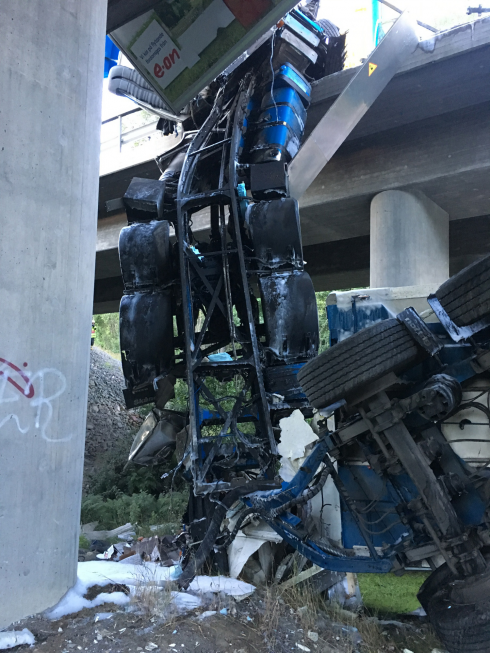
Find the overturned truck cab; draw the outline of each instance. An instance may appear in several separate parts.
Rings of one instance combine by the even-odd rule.
[[[343,68],[346,39],[327,21],[316,21],[315,3],[289,11],[283,4],[250,3],[257,15],[248,16],[234,3],[213,0],[216,14],[200,14],[200,21],[222,21],[218,28],[238,30],[234,49],[203,65],[218,29],[207,31],[205,44],[188,20],[186,3],[162,3],[112,32],[138,70],[112,68],[110,87],[158,114],[167,133],[180,123],[179,145],[158,158],[161,180],[134,179],[123,198],[129,225],[121,232],[119,249],[124,291],[120,312],[120,335],[127,407],[154,405],[129,454],[131,460],[144,465],[176,452],[180,471],[192,486],[186,533],[200,546],[190,547],[179,585],[185,588],[210,558],[226,573],[226,550],[253,515],[284,543],[283,553],[297,552],[307,563],[332,572],[390,572],[427,563],[433,570],[419,597],[449,652],[483,651],[490,626],[489,514],[490,478],[486,460],[465,455],[457,445],[466,438],[470,409],[490,419],[490,257],[459,273],[428,297],[431,319],[407,297],[397,309],[357,292],[328,309],[332,346],[319,354],[318,312],[313,284],[304,268],[298,199],[342,143],[418,43],[413,21],[404,13],[306,140],[304,134],[313,81]],[[296,416],[312,420],[314,435],[303,449],[304,456],[286,479],[277,472],[282,455],[281,421]],[[341,536],[319,530],[308,508],[329,486],[337,493],[342,523]],[[188,387],[188,410],[180,413],[166,409],[178,378]],[[173,58],[154,61],[148,41],[158,46],[164,40],[177,49]],[[487,427],[474,441],[490,448]],[[186,50],[193,28],[195,53]],[[463,434],[454,438],[454,424]]]

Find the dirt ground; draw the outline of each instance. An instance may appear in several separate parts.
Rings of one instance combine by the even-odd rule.
[[[229,597],[217,595],[209,599],[206,605],[184,615],[163,618],[155,613],[154,608],[137,601],[124,608],[108,604],[51,621],[39,616],[26,619],[11,628],[17,630],[28,628],[35,636],[36,644],[29,649],[37,653],[69,653],[79,651],[91,653],[130,653],[140,651],[169,651],[198,651],[204,653],[284,653],[292,651],[327,653],[403,653],[405,648],[414,653],[431,653],[435,649],[443,650],[425,620],[417,617],[407,618],[393,617],[394,621],[352,614],[337,608],[323,610],[306,606],[295,608],[270,591],[257,591],[253,596],[238,602]],[[203,611],[217,611],[214,615],[202,617]],[[110,616],[101,620],[100,613]]]

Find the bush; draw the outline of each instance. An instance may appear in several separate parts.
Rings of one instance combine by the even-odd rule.
[[[97,522],[97,529],[104,530],[110,530],[129,522],[134,526],[138,526],[138,534],[148,534],[150,525],[157,525],[162,526],[161,530],[170,533],[175,533],[180,530],[182,518],[187,506],[188,498],[188,490],[179,492],[170,492],[156,497],[145,492],[141,492],[131,495],[123,495],[113,499],[107,499],[100,495],[88,495],[82,499],[81,522],[86,523]]]
[[[103,456],[98,464],[95,472],[86,481],[86,494],[102,495],[104,499],[115,499],[124,494],[131,495],[142,492],[150,494],[157,497],[169,490],[173,481],[173,489],[182,490],[186,484],[180,476],[171,474],[164,480],[160,479],[164,472],[171,472],[177,465],[177,460],[174,456],[153,466],[147,467],[138,466],[128,462],[129,453],[136,431],[135,430],[117,442],[112,450]]]
[[[94,316],[96,327],[95,345],[113,354],[120,355],[119,338],[119,313],[111,313],[109,314],[103,314]]]

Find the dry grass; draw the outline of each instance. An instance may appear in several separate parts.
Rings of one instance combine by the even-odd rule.
[[[271,651],[276,649],[277,636],[280,616],[284,609],[283,603],[275,585],[271,585],[266,588],[265,592],[265,596],[263,601],[264,609],[260,625],[260,629]]]
[[[347,611],[340,605],[314,593],[307,582],[285,589],[275,583],[268,586],[263,597],[263,612],[257,625],[266,642],[269,651],[279,651],[284,648],[280,646],[281,620],[284,628],[284,619],[291,615],[291,621],[295,621],[304,632],[306,644],[313,650],[313,642],[309,642],[308,632],[318,633],[319,638],[315,647],[323,653],[352,653],[359,650],[365,653],[400,653],[405,649],[418,653],[427,653],[442,646],[428,625],[412,626],[407,624],[399,628],[392,626],[387,627],[371,612],[367,613],[361,610],[357,612]],[[353,628],[357,629],[363,643],[355,646],[352,640]]]
[[[142,564],[131,593],[131,603],[147,617],[153,617],[155,616],[169,618],[171,617],[172,593],[174,583],[167,581],[162,584],[156,578],[155,570]]]

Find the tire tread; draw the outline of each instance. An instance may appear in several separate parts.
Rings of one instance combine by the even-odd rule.
[[[422,356],[421,351],[406,328],[397,320],[392,318],[366,328],[327,350],[305,365],[298,374],[298,378],[311,404],[318,409],[332,404],[361,387],[392,371],[401,371],[417,361]]]

